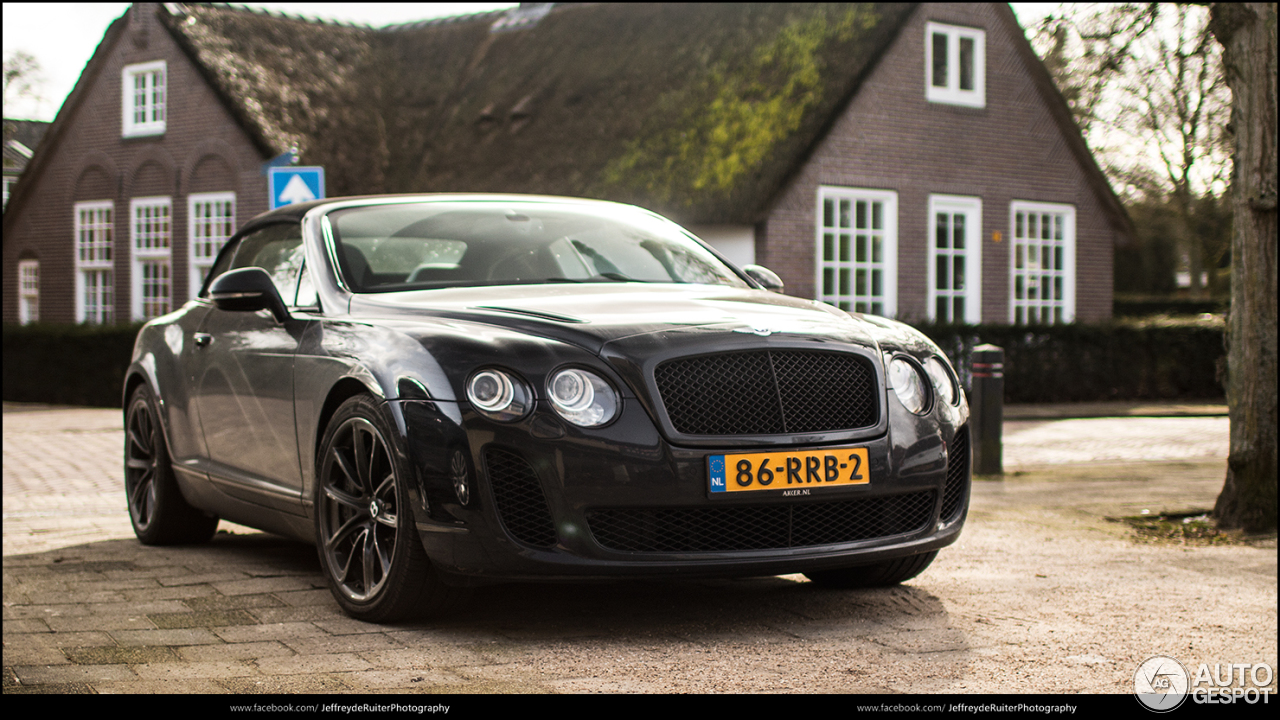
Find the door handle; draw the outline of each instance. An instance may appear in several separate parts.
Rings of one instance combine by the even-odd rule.
[[[196,333],[194,336],[194,343],[197,348],[203,348],[209,345],[213,339],[210,334],[202,333]]]

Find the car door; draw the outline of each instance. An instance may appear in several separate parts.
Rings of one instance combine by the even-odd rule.
[[[276,509],[301,515],[301,477],[294,420],[293,389],[294,356],[309,320],[291,318],[281,324],[269,311],[226,311],[214,307],[207,312],[195,337],[195,404],[206,446],[210,479],[231,496]],[[304,258],[300,226],[294,221],[260,228],[240,238],[226,270],[258,266],[268,271],[287,305],[293,305]]]

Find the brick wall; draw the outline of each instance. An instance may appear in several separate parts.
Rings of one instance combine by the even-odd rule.
[[[807,163],[774,202],[757,242],[757,260],[782,276],[789,294],[816,298],[815,220],[818,185],[894,190],[898,194],[898,318],[926,318],[928,202],[930,193],[981,197],[982,201],[982,315],[985,322],[1007,322],[1010,308],[1009,209],[1013,200],[1071,204],[1076,210],[1076,320],[1088,322],[1111,317],[1114,232],[1104,210],[1036,88],[994,6],[922,4],[830,132],[821,142]],[[925,102],[925,25],[928,21],[982,28],[986,34],[986,107],[969,108]],[[1002,233],[1002,242],[993,242],[995,232]]]
[[[8,219],[4,247],[3,320],[17,321],[17,257],[34,255],[40,262],[40,320],[47,322],[75,322],[75,281],[73,204],[84,200],[113,200],[114,206],[113,266],[115,279],[114,313],[118,322],[129,321],[131,274],[129,207],[132,197],[170,195],[172,231],[171,279],[172,307],[177,308],[189,297],[187,196],[194,192],[235,191],[237,225],[267,209],[266,180],[259,169],[264,159],[155,16],[154,4],[134,4],[127,25],[112,45],[101,47],[82,78],[89,91],[77,106],[61,110],[62,133],[46,135],[45,142],[54,142],[33,187],[17,217]],[[166,131],[162,136],[122,139],[122,73],[124,66],[164,59],[167,63]]]

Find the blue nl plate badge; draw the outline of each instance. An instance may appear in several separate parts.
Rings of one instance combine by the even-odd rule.
[[[718,455],[709,457],[710,487],[710,492],[726,492],[725,459],[723,455]]]

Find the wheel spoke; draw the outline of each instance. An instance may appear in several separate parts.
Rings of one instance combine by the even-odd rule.
[[[361,499],[343,492],[330,485],[326,485],[324,489],[325,495],[331,499],[341,504],[357,510],[367,510],[368,503]]]
[[[352,466],[351,462],[346,456],[342,448],[335,447],[332,454],[335,463],[346,477],[351,487],[363,490],[358,477],[358,472],[356,468]]]
[[[368,528],[368,518],[360,515],[355,515],[343,523],[329,538],[326,542],[326,549],[331,552],[335,551],[339,544],[357,532]]]

